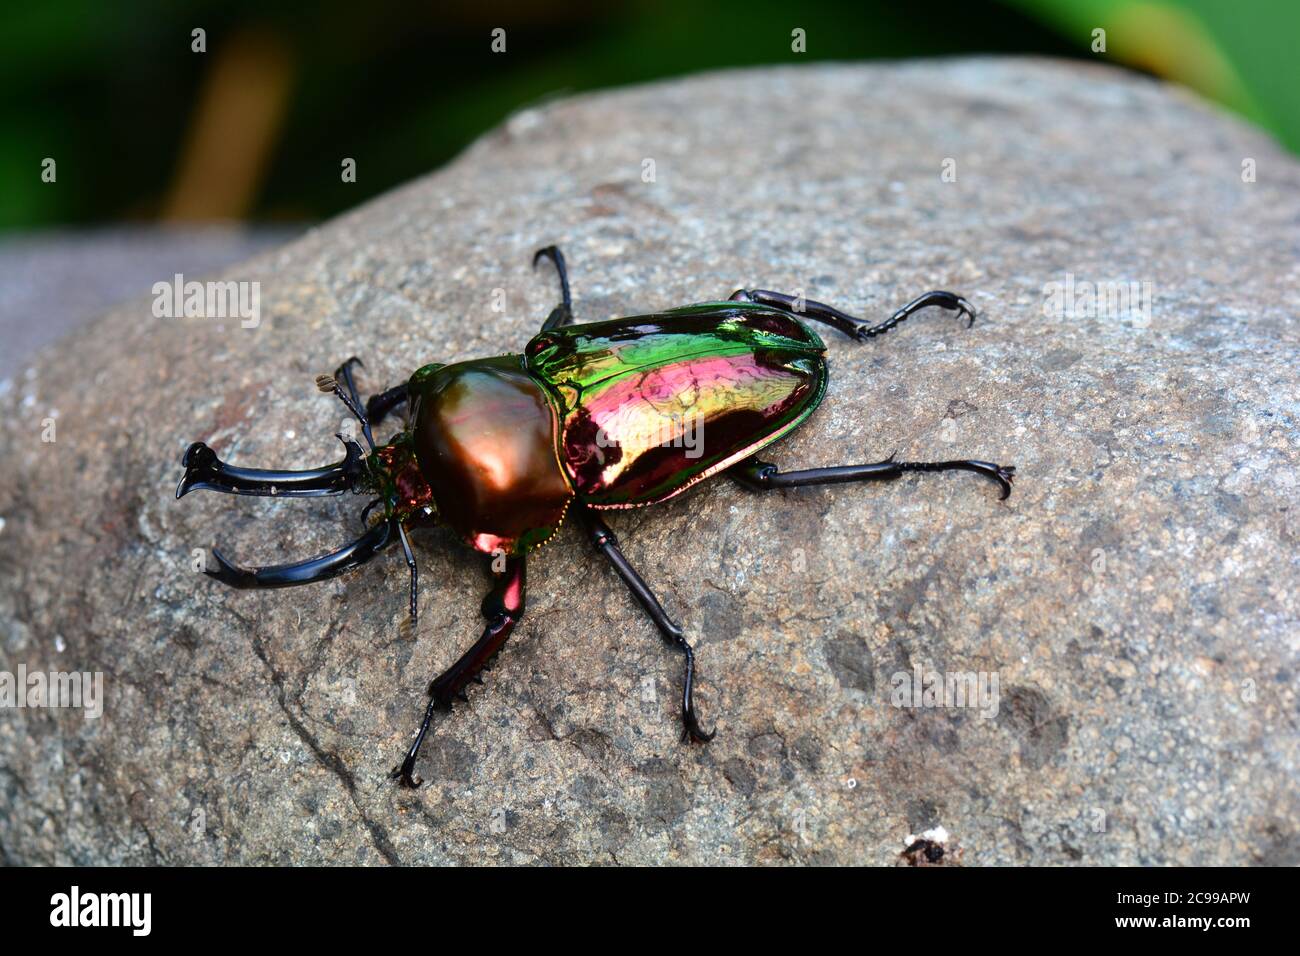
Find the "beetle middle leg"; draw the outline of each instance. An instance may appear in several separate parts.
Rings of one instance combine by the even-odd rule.
[[[545,332],[573,322],[572,301],[564,256],[557,246],[551,245],[538,250],[534,255],[533,262],[534,269],[542,258],[549,258],[556,268],[561,288],[561,303],[554,308],[543,325],[541,331]]]
[[[967,300],[951,292],[933,291],[923,294],[898,310],[886,320],[875,324],[848,314],[824,303],[766,290],[738,290],[729,298],[734,301],[746,301],[777,307],[801,317],[827,324],[861,342],[889,331],[920,310],[932,306],[943,308],[968,317],[967,327],[972,327],[976,319],[976,312]]]
[[[887,480],[897,478],[908,472],[936,472],[954,470],[970,471],[997,481],[1002,491],[1000,498],[1004,500],[1010,496],[1015,473],[1015,466],[1003,466],[979,460],[954,460],[939,462],[900,462],[891,457],[885,461],[871,464],[826,467],[788,472],[781,472],[776,465],[756,458],[749,458],[731,467],[727,473],[745,486],[756,490],[873,480]]]
[[[582,512],[592,543],[608,560],[658,628],[665,640],[682,651],[687,661],[682,698],[683,741],[709,742],[717,731],[704,732],[700,727],[693,700],[694,670],[694,653],[681,627],[669,617],[656,597],[619,549],[616,536],[604,521],[591,509],[585,507]]]
[[[483,600],[481,610],[487,624],[481,637],[458,661],[431,682],[429,689],[430,699],[418,732],[401,765],[391,771],[390,776],[406,787],[418,787],[423,781],[413,776],[414,765],[435,711],[450,709],[454,699],[466,700],[465,689],[471,680],[482,682],[480,673],[500,650],[525,611],[526,581],[525,559],[521,556],[507,559],[505,569],[498,573],[493,588]]]

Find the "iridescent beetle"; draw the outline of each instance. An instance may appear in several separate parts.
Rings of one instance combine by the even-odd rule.
[[[694,654],[685,636],[623,554],[600,512],[660,503],[721,472],[754,490],[893,478],[915,471],[967,470],[994,479],[1008,498],[1015,469],[983,461],[883,462],[783,472],[755,454],[803,423],[822,401],[828,381],[824,344],[803,320],[822,322],[862,342],[888,331],[922,308],[936,306],[976,319],[969,302],[949,292],[929,291],[875,326],[821,303],[763,290],[739,290],[727,300],[600,322],[574,324],[564,257],[554,245],[537,251],[532,264],[547,257],[558,271],[562,298],[522,354],[421,367],[406,383],[369,398],[364,410],[353,380],[354,357],[316,384],[336,394],[359,421],[369,452],[347,438],[342,462],[306,472],[253,469],[225,465],[202,441],[189,446],[176,496],[201,488],[241,495],[307,497],[357,492],[376,496],[363,511],[363,523],[380,507],[383,513],[360,538],[338,551],[304,562],[253,569],[238,568],[215,549],[209,575],[235,588],[278,588],[325,580],[362,564],[398,541],[410,570],[410,626],[417,622],[417,566],[407,534],[409,528],[444,523],[473,549],[494,556],[494,586],[481,605],[487,625],[480,639],[428,688],[430,699],[412,746],[392,776],[408,787],[420,785],[413,768],[435,709],[448,709],[499,651],[524,613],[526,555],[554,536],[568,513],[579,516],[595,548],[605,556],[662,633],[685,657],[682,740],[706,742],[714,735],[701,729],[693,703]],[[408,422],[387,444],[375,446],[371,428],[405,402]]]

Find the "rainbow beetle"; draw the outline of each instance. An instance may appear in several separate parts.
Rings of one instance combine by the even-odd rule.
[[[308,497],[356,492],[376,495],[363,512],[363,523],[378,506],[384,513],[361,537],[338,551],[298,563],[253,569],[238,568],[214,549],[215,568],[205,573],[235,588],[278,588],[325,580],[362,564],[398,541],[410,570],[410,626],[416,623],[418,571],[406,530],[442,522],[474,549],[494,556],[495,584],[481,605],[487,625],[480,639],[429,687],[430,700],[411,748],[393,776],[407,786],[419,786],[413,767],[435,709],[450,707],[503,645],[525,610],[525,556],[555,535],[567,513],[580,517],[594,546],[606,557],[667,640],[685,655],[682,740],[707,741],[693,706],[694,654],[685,636],[623,554],[599,512],[655,505],[724,470],[745,487],[758,490],[900,477],[904,472],[964,470],[987,476],[1000,484],[1003,500],[1010,494],[1014,469],[983,461],[885,462],[784,472],[754,455],[800,425],[821,403],[829,379],[824,344],[803,320],[817,320],[862,342],[888,331],[923,307],[936,306],[976,319],[969,302],[949,292],[929,291],[875,326],[821,303],[763,290],[738,290],[729,300],[586,324],[574,324],[564,257],[554,245],[537,251],[532,264],[547,257],[558,271],[562,298],[522,354],[421,367],[407,382],[370,398],[363,409],[352,375],[355,357],[316,384],[338,396],[358,420],[370,453],[347,438],[342,462],[306,472],[251,469],[226,465],[201,441],[188,447],[176,498],[199,488],[241,495]],[[405,402],[409,423],[386,444],[376,447],[371,427]],[[681,440],[689,429],[696,441]]]

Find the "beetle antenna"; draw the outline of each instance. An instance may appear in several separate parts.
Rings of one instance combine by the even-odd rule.
[[[325,375],[319,375],[316,379],[316,385],[319,390],[327,393],[331,392],[337,396],[354,416],[358,419],[364,436],[372,452],[376,450],[370,424],[365,414],[351,397],[333,376]]]
[[[375,508],[384,504],[384,499],[380,498],[376,498],[367,503],[361,514],[361,522],[364,527],[369,527],[369,516]]]

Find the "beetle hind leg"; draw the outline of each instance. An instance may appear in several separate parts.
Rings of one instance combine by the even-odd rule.
[[[616,536],[604,521],[591,509],[582,509],[592,543],[608,560],[659,629],[665,640],[683,652],[686,664],[681,707],[683,726],[682,741],[706,743],[714,738],[716,730],[706,732],[700,726],[693,699],[695,668],[694,652],[681,627],[669,617],[656,597],[619,549]]]
[[[967,300],[951,292],[933,291],[923,294],[898,310],[886,320],[875,324],[853,316],[824,303],[766,290],[739,290],[730,297],[732,301],[744,301],[773,306],[830,326],[862,342],[889,331],[920,310],[934,305],[968,317],[967,329],[975,324],[976,312]]]
[[[892,457],[882,462],[870,464],[827,467],[781,473],[777,465],[755,458],[749,458],[731,467],[727,472],[740,483],[754,490],[760,490],[872,480],[887,480],[897,478],[908,472],[936,472],[958,470],[973,472],[996,481],[1001,489],[1000,499],[1005,501],[1010,495],[1016,470],[1014,466],[1004,466],[980,460],[953,460],[938,462],[899,462]]]

